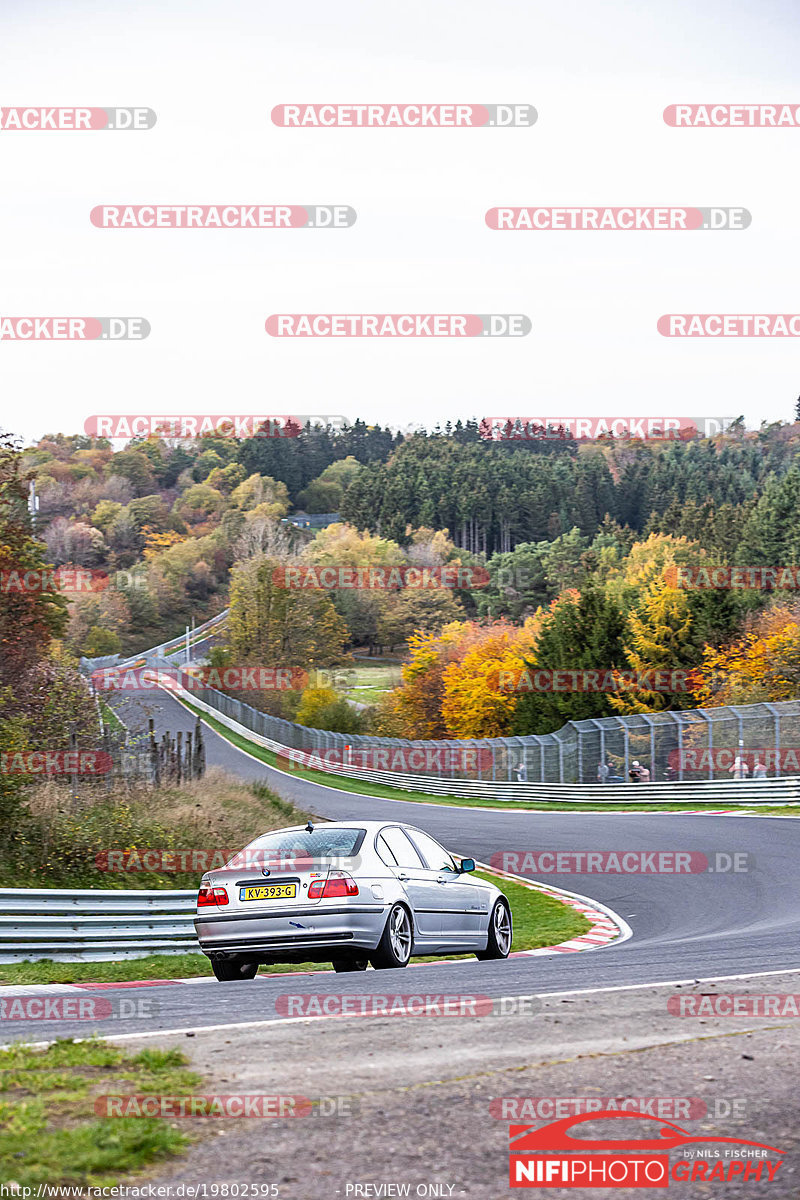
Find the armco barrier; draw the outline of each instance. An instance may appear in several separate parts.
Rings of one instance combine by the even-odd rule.
[[[601,807],[604,803],[641,804],[685,803],[724,806],[741,804],[752,805],[782,805],[800,802],[800,776],[752,781],[708,781],[594,785],[539,783],[448,778],[368,769],[351,764],[327,765],[326,773],[411,791],[468,798],[511,802],[597,804]],[[164,688],[255,745],[291,758],[292,748],[248,728],[177,685],[173,675],[165,675]],[[278,766],[285,770],[287,763]]]
[[[48,959],[66,962],[132,959],[151,954],[175,954],[199,951],[193,924],[198,891],[10,889],[0,889],[0,963]]]

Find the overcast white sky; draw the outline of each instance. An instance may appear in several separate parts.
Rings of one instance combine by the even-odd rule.
[[[672,102],[800,102],[798,12],[788,0],[675,0],[662,4],[616,0],[412,0],[401,5],[362,0],[311,0],[292,6],[270,0],[138,0],[0,0],[0,105],[143,105],[157,110],[158,124],[150,133],[0,133],[0,315],[144,315],[153,329],[145,343],[0,343],[0,424],[30,438],[54,431],[79,432],[90,412],[330,412],[395,425],[489,415],[745,414],[748,425],[790,416],[800,388],[799,346],[790,339],[666,340],[655,329],[662,312],[798,312],[798,129],[675,130],[663,124],[662,109]],[[540,115],[532,129],[288,130],[271,125],[272,106],[290,101],[528,102]],[[486,209],[500,205],[742,205],[753,214],[745,232],[645,233],[497,233],[483,223]],[[271,312],[526,312],[534,326],[527,338],[453,340],[275,339],[263,331]],[[359,220],[350,230],[100,230],[88,218],[96,203],[341,203],[355,206]]]

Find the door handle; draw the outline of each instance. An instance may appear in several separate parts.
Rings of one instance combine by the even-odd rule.
[[[448,877],[446,876],[441,876],[436,880],[440,884],[446,884],[448,881]]]
[[[410,877],[406,874],[402,873],[398,874],[397,878],[398,880],[403,882],[407,881]]]

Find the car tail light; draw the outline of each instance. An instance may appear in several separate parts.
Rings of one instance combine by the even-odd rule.
[[[200,887],[197,902],[198,907],[225,905],[229,903],[228,895],[226,889],[221,887],[210,887],[205,885]]]
[[[325,880],[320,879],[316,880],[309,886],[308,897],[313,899],[351,896],[359,895],[359,890],[356,881],[347,873],[340,871],[331,871]]]

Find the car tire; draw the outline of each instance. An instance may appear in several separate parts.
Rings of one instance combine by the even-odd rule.
[[[404,905],[397,903],[391,909],[380,941],[376,949],[370,956],[370,961],[375,969],[393,969],[406,967],[410,959],[413,946],[413,927],[411,917]]]
[[[368,957],[362,958],[341,958],[332,960],[332,964],[334,971],[338,973],[345,972],[362,971],[366,970],[369,964]]]
[[[211,966],[217,981],[226,981],[248,980],[254,978],[258,969],[259,963],[238,958],[218,959],[211,958]]]
[[[510,952],[513,934],[512,920],[510,911],[507,901],[503,898],[499,898],[495,903],[490,917],[489,926],[487,948],[483,951],[476,952],[476,958],[481,961],[507,958]]]

